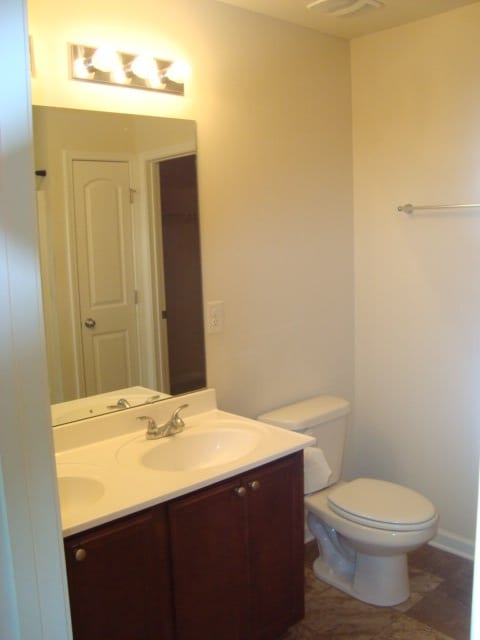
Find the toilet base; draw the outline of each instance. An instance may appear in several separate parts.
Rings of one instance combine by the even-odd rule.
[[[320,555],[314,562],[313,567],[314,575],[319,579],[335,587],[353,597],[367,603],[379,606],[391,606],[399,604],[407,600],[410,594],[407,559],[406,554],[401,554],[393,556],[374,556],[357,552],[355,560],[355,569],[352,577],[347,577],[336,574],[326,563]]]

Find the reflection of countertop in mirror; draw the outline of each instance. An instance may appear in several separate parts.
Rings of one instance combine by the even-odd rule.
[[[163,400],[148,407],[137,407],[57,427],[54,431],[54,437],[63,531],[64,535],[70,535],[204,487],[305,448],[315,441],[310,437],[222,411],[217,408],[214,390],[209,389]],[[160,424],[168,421],[174,410],[183,404],[189,404],[182,412],[186,427],[179,435],[153,440],[145,440],[145,423],[136,420],[146,413]]]
[[[114,411],[118,411],[128,407],[118,401],[126,401],[130,407],[151,403],[171,397],[170,395],[155,390],[140,386],[134,386],[106,393],[99,394],[51,405],[52,427],[70,422],[77,421],[89,418]]]

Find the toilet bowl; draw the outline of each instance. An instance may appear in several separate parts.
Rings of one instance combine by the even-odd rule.
[[[421,546],[433,538],[438,528],[438,515],[430,501],[414,491],[396,484],[368,478],[361,478],[348,483],[342,483],[305,497],[305,505],[308,512],[308,525],[323,552],[315,561],[313,569],[316,577],[365,602],[381,606],[391,606],[406,600],[409,596],[407,553]]]
[[[434,537],[438,528],[439,517],[433,504],[421,494],[401,485],[373,478],[360,478],[347,482],[340,482],[340,477],[347,423],[350,406],[346,400],[331,396],[319,396],[260,415],[259,420],[285,428],[294,429],[316,437],[317,456],[323,456],[332,473],[327,475],[323,469],[321,482],[310,474],[315,473],[315,468],[305,466],[305,487],[317,489],[304,496],[308,528],[318,543],[319,555],[313,564],[314,576],[362,601],[379,606],[393,606],[406,600],[409,596],[407,553],[426,543]]]

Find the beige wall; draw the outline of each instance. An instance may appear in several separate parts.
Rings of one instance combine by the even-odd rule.
[[[224,300],[225,309],[225,332],[207,336],[208,383],[217,389],[220,407],[252,416],[280,404],[322,391],[352,396],[353,349],[351,131],[349,43],[207,0],[139,0],[134,7],[104,0],[88,12],[83,5],[55,0],[31,0],[29,9],[37,72],[32,87],[34,104],[117,111],[196,119],[198,127],[199,181],[205,300]],[[128,51],[144,51],[188,60],[192,71],[185,98],[77,82],[68,81],[66,42],[97,44],[106,40]]]
[[[355,220],[356,357],[355,393],[356,403],[355,473],[374,474],[418,488],[433,500],[440,511],[443,542],[471,554],[474,536],[480,413],[480,214],[472,213],[396,215],[396,206],[408,202],[420,204],[480,202],[480,123],[479,42],[480,3],[426,20],[355,40],[352,45]]]

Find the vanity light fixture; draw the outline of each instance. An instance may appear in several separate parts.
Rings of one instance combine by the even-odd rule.
[[[319,8],[322,9],[329,14],[337,17],[348,16],[369,9],[375,9],[384,7],[384,3],[383,0],[313,0],[306,5],[307,9]]]
[[[69,44],[71,79],[144,89],[180,95],[184,95],[184,84],[187,73],[187,65],[179,61],[169,61],[142,54],[136,55],[118,51],[109,46],[93,47],[75,44]]]

